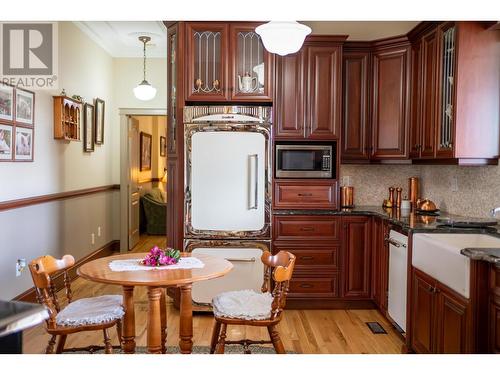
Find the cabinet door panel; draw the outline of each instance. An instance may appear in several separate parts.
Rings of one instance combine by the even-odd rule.
[[[373,152],[372,156],[377,159],[383,159],[404,158],[408,157],[407,141],[408,107],[409,98],[408,75],[409,48],[398,49],[375,52],[373,60],[373,103],[372,136]]]
[[[338,137],[340,133],[340,94],[339,90],[341,87],[341,47],[308,46],[307,50],[308,56],[307,62],[308,68],[308,106],[306,136],[312,139],[334,139]]]
[[[435,348],[434,339],[435,341],[435,307],[434,280],[428,276],[413,268],[412,293],[412,301],[411,305],[412,315],[412,334],[411,338],[412,348],[418,353],[432,353]]]
[[[261,38],[254,30],[260,23],[230,24],[230,44],[231,66],[230,76],[231,87],[229,87],[231,100],[236,101],[272,101],[273,61],[273,55],[265,50]],[[243,78],[248,72],[249,78]]]
[[[468,337],[467,338],[468,303],[465,299],[448,290],[443,285],[438,285],[438,315],[437,348],[437,353],[456,354],[465,353],[469,352]]]
[[[370,276],[371,258],[370,227],[370,218],[366,217],[352,217],[343,219],[344,235],[343,239],[344,275],[344,297],[370,298]]]
[[[369,138],[370,134],[368,116],[368,76],[369,52],[345,52],[343,55],[343,96],[342,139],[342,151],[341,155],[343,160],[369,160],[370,155],[369,144]]]
[[[422,112],[421,103],[422,81],[422,43],[420,40],[412,45],[412,60],[411,93],[411,106],[410,137],[410,147],[409,154],[410,158],[415,159],[420,158],[422,124],[422,118],[421,114]]]
[[[196,22],[189,22],[186,27],[187,45],[187,64],[186,101],[222,101],[229,100],[228,83],[228,23]]]
[[[426,158],[434,158],[435,153],[436,133],[437,79],[436,77],[437,69],[437,40],[436,31],[435,31],[423,37],[422,44],[422,57],[423,61],[422,72],[422,90],[421,94],[422,108],[422,122],[421,157]]]
[[[304,92],[305,88],[304,83],[304,52],[302,50],[297,53],[285,56],[278,56],[276,59],[276,103],[275,107],[276,111],[275,116],[275,136],[277,139],[290,138],[304,138]]]

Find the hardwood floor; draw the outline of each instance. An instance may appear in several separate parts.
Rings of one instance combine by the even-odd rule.
[[[278,328],[286,350],[298,353],[329,353],[333,354],[364,353],[377,353],[396,354],[401,353],[402,341],[386,319],[377,310],[286,310],[283,319]],[[146,346],[147,302],[146,288],[137,287],[135,294],[136,332],[136,342],[138,346]],[[74,299],[107,294],[121,294],[121,287],[94,283],[79,278],[73,282]],[[23,353],[44,353],[49,337],[45,332],[43,324],[24,331]],[[193,321],[194,346],[209,346],[213,321],[211,314],[195,314]],[[228,339],[233,340],[247,338],[256,340],[267,339],[267,332],[265,328],[253,327],[228,326]],[[69,335],[65,347],[82,347],[90,345],[102,345],[102,332],[90,332]],[[168,345],[178,345],[179,327],[179,313],[169,302],[167,307],[168,321]],[[133,252],[145,252],[155,245],[165,246],[165,237],[143,236]],[[373,334],[364,323],[378,321],[389,334]],[[118,344],[116,334],[113,329],[110,336],[114,346]],[[60,299],[64,302],[64,293],[60,292]]]

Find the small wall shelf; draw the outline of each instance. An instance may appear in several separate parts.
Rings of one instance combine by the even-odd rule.
[[[81,119],[82,103],[66,96],[53,96],[54,104],[54,138],[69,141],[80,141],[80,129]]]

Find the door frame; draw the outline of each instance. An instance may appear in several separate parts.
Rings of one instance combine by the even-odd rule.
[[[128,135],[129,125],[128,118],[134,116],[167,116],[167,110],[164,108],[153,108],[149,109],[133,108],[119,108],[120,124],[120,207],[120,252],[128,252],[128,241],[129,219],[128,196],[129,172],[129,148]]]

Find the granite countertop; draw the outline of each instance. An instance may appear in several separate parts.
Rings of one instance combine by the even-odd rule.
[[[400,227],[402,231],[416,233],[459,233],[486,234],[500,238],[500,225],[493,226],[485,228],[470,228],[456,227],[445,225],[437,221],[438,217],[449,219],[456,221],[468,221],[469,218],[442,211],[439,212],[439,216],[434,216],[418,214],[393,208],[384,208],[380,206],[356,206],[355,208],[345,209],[336,211],[332,210],[273,210],[273,215],[331,215],[336,216],[351,215],[378,216],[394,225]],[[500,265],[500,249],[474,248],[467,248],[462,250],[463,255],[475,260],[482,260]]]
[[[495,264],[498,267],[500,267],[500,248],[466,248],[461,250],[461,254],[474,260],[480,260]]]
[[[49,317],[48,311],[43,305],[13,301],[4,301],[0,300],[0,337],[21,331],[38,324],[42,322]]]

